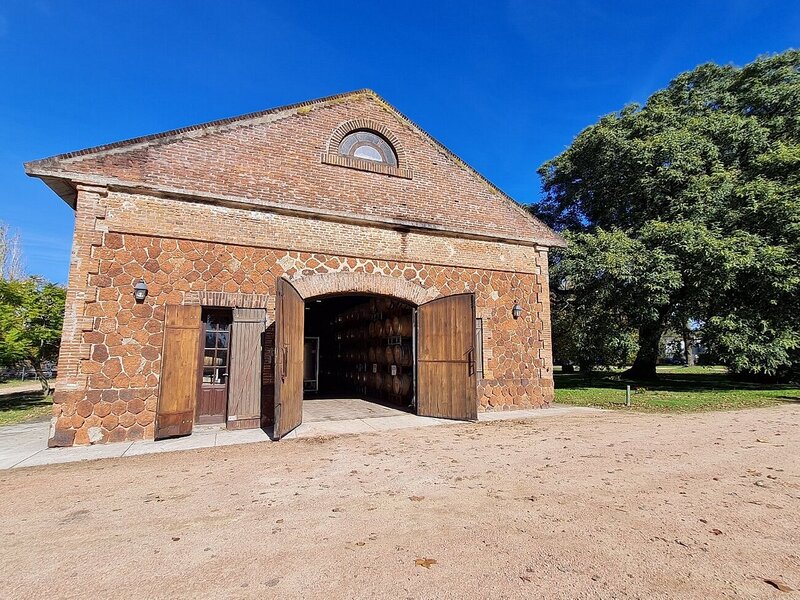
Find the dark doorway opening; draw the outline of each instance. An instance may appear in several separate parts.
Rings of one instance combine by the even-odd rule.
[[[413,317],[414,307],[406,302],[391,298],[362,295],[349,295],[305,300],[304,400],[348,398],[355,398],[414,413],[415,371],[415,357]]]

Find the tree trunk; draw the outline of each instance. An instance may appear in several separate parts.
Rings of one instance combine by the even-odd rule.
[[[694,354],[692,346],[692,337],[690,328],[686,324],[683,328],[682,334],[684,346],[684,355],[686,366],[690,367],[694,366]]]
[[[643,380],[650,380],[657,379],[656,366],[659,355],[660,341],[664,326],[661,320],[646,324],[639,328],[639,350],[632,366],[622,374],[627,378]]]
[[[48,379],[44,374],[41,364],[37,361],[31,361],[33,367],[35,371],[37,377],[42,387],[42,390],[45,395],[50,395],[51,391]]]

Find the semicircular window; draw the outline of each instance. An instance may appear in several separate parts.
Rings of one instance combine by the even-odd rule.
[[[345,136],[339,146],[339,153],[344,156],[382,163],[392,166],[397,166],[397,157],[391,145],[381,136],[373,132],[364,130],[360,130],[351,133]]]

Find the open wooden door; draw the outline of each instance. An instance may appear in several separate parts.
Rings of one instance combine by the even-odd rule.
[[[477,380],[474,361],[475,325],[474,293],[466,293],[439,298],[418,307],[417,322],[418,333],[417,380],[417,414],[425,416],[469,420],[477,420]]]
[[[162,354],[162,369],[159,396],[155,422],[155,438],[159,439],[174,436],[191,434],[195,415],[195,408],[200,386],[200,371],[197,366],[201,356],[201,306],[167,305]]]
[[[301,424],[302,420],[303,386],[304,321],[305,311],[305,302],[289,281],[281,278],[277,282],[275,325],[275,401],[274,438],[279,439]]]
[[[266,326],[266,311],[262,308],[233,308],[233,315],[229,383],[227,429],[259,428],[261,420],[263,348],[262,350],[262,339]]]

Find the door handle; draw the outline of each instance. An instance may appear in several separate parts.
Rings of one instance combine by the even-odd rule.
[[[288,345],[284,345],[282,352],[283,356],[282,357],[281,374],[281,378],[285,380],[288,374],[288,349],[289,351]]]
[[[468,376],[471,376],[475,374],[475,365],[474,356],[475,352],[473,348],[468,351],[467,357],[468,363]]]

